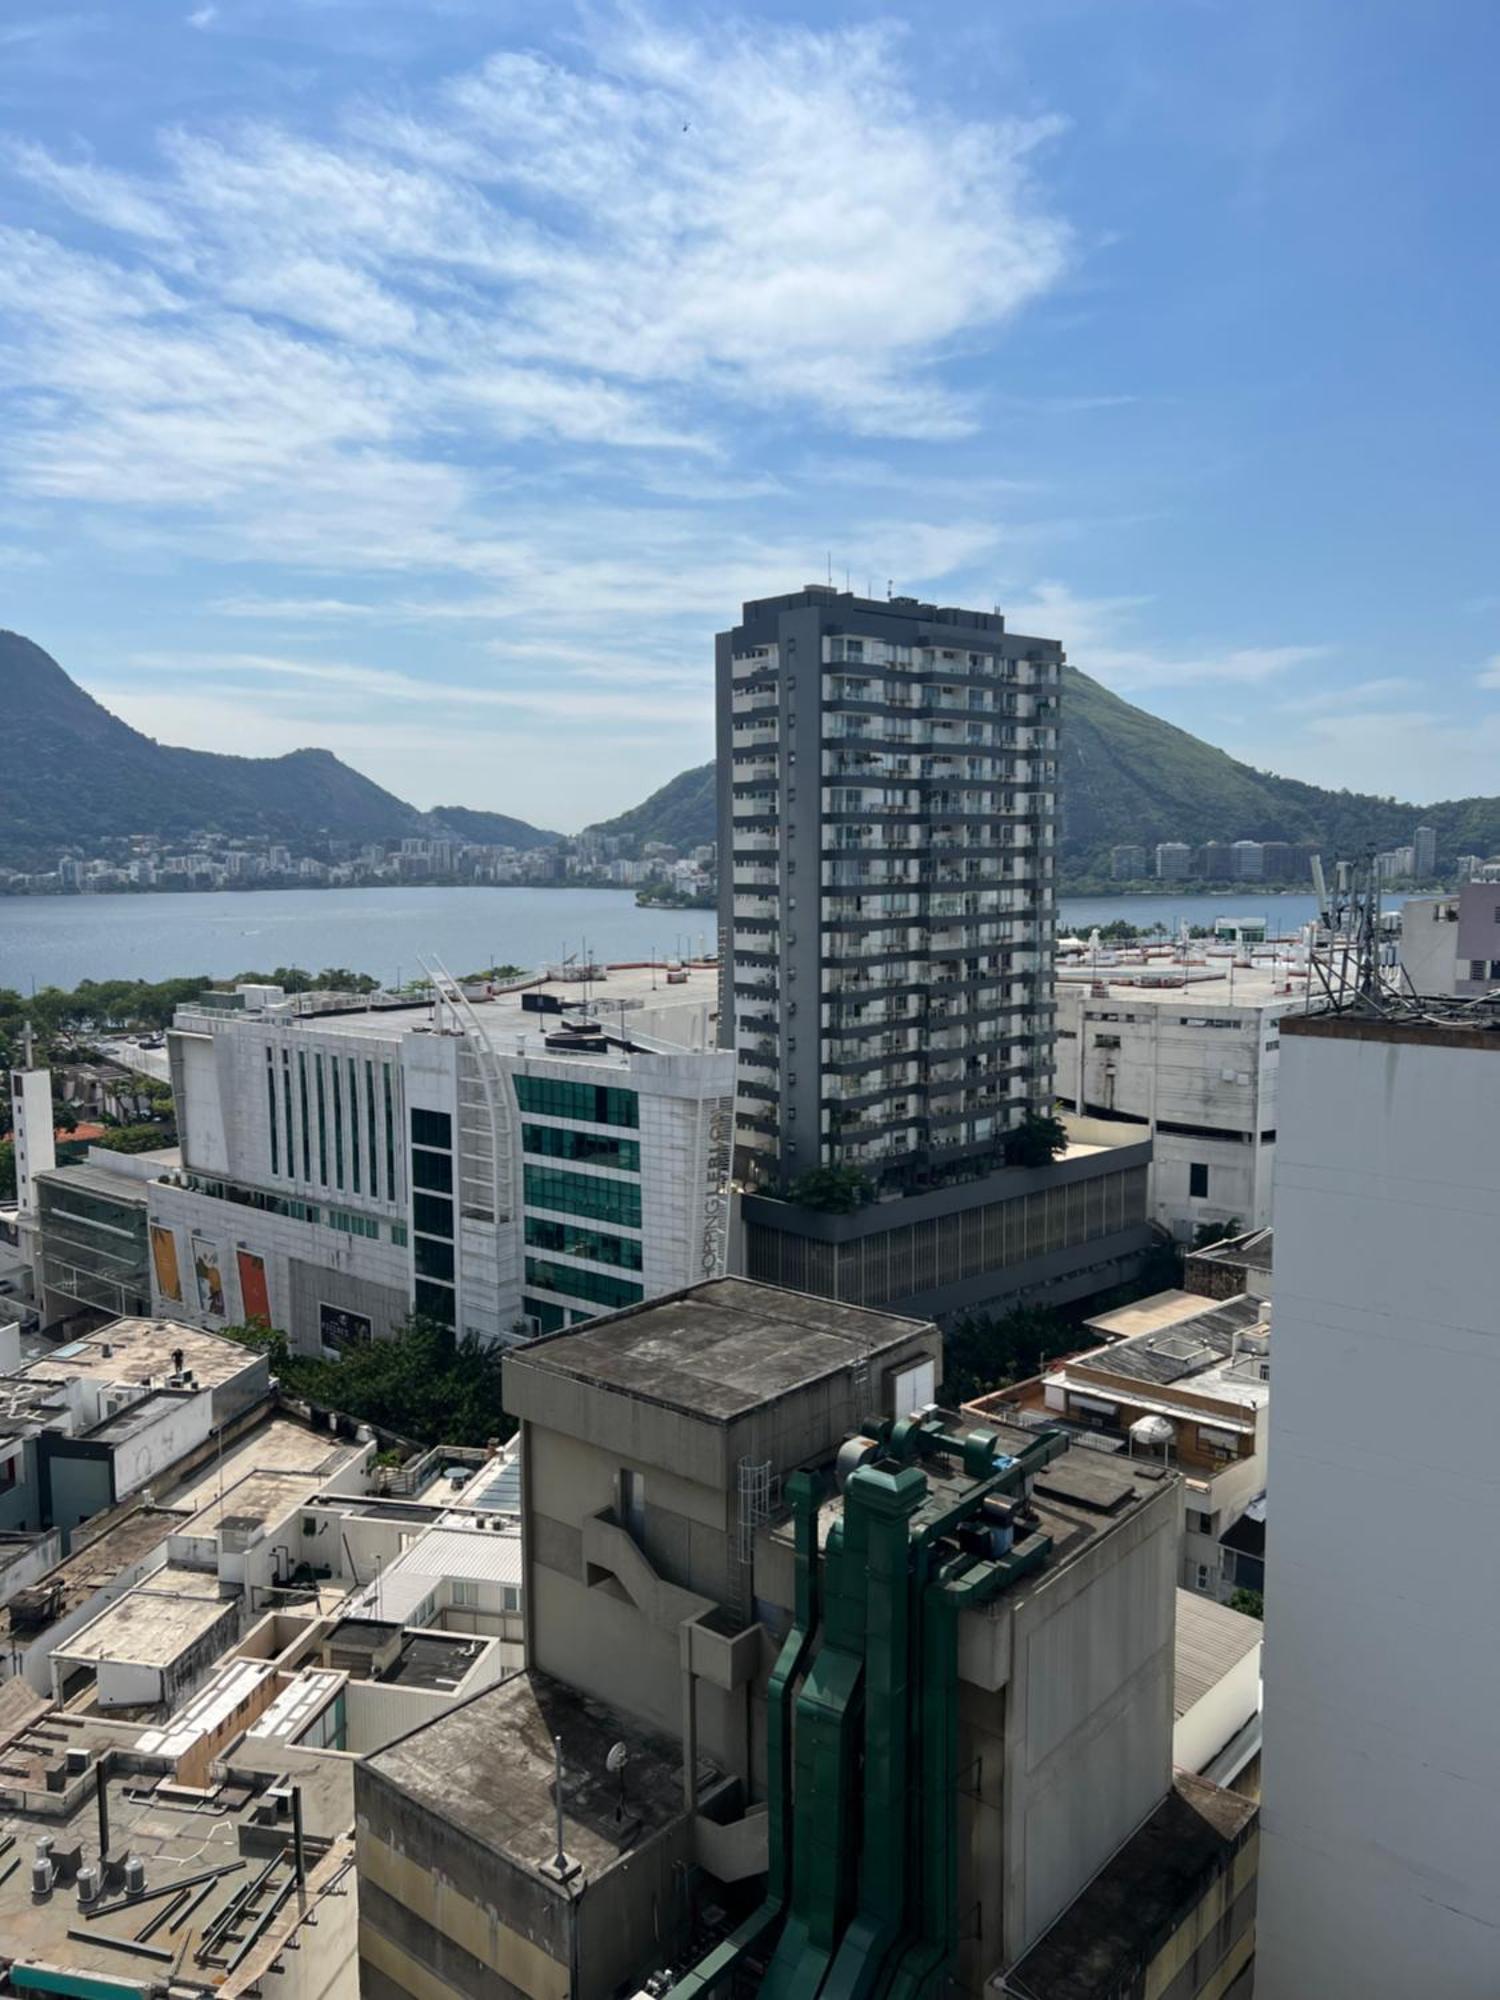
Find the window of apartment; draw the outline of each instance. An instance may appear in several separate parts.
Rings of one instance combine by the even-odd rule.
[[[444,1194],[451,1194],[453,1185],[452,1159],[450,1155],[417,1149],[412,1154],[412,1175],[414,1189],[425,1189]]]
[[[477,1609],[479,1605],[479,1590],[478,1583],[472,1579],[456,1578],[452,1580],[452,1607],[458,1609]]]
[[[380,1193],[377,1136],[377,1109],[373,1062],[367,1058],[365,1063],[366,1087],[367,1135],[371,1194],[378,1198]],[[386,1189],[386,1199],[393,1199],[393,1187],[388,1181]]]
[[[344,1186],[343,1117],[339,1059],[333,1055],[329,1060],[333,1110],[335,1187],[341,1191]]]
[[[1208,1194],[1208,1184],[1209,1170],[1207,1164],[1194,1162],[1189,1164],[1189,1198],[1206,1198]]]
[[[413,1144],[445,1150],[452,1149],[452,1123],[450,1114],[414,1107],[411,1113],[411,1136]]]
[[[301,1120],[301,1132],[303,1167],[303,1179],[310,1183],[312,1179],[308,1083],[305,1051],[298,1050],[299,1092]]]
[[[1112,1050],[1121,1048],[1121,1037],[1116,1034],[1097,1034],[1094,1038],[1094,1044],[1095,1048]]]
[[[320,1185],[328,1186],[324,1060],[322,1053],[314,1053],[317,1118],[317,1138]]]
[[[352,1190],[357,1196],[361,1191],[361,1158],[357,1062],[351,1056],[347,1061],[347,1076],[350,1134],[350,1161]]]
[[[424,1277],[451,1283],[456,1273],[453,1244],[419,1236],[415,1245],[414,1262],[417,1273]]]
[[[1212,1513],[1190,1508],[1186,1511],[1186,1526],[1188,1532],[1205,1536],[1212,1536],[1215,1532],[1215,1518]]]
[[[419,1278],[414,1285],[414,1305],[416,1312],[451,1328],[455,1325],[455,1295],[452,1285]]]
[[[1480,959],[1470,960],[1469,971],[1469,978],[1474,981],[1482,981],[1486,976],[1486,961]]]
[[[1500,979],[1500,960],[1492,960],[1489,964],[1489,971],[1488,975],[1491,980]]]
[[[516,1612],[519,1608],[519,1587],[512,1585],[504,1585],[502,1589],[502,1609],[507,1612]]]
[[[568,1324],[566,1310],[558,1304],[523,1295],[522,1304],[523,1312],[535,1325],[539,1333],[547,1334],[561,1330]]]
[[[421,1233],[449,1239],[454,1237],[452,1201],[437,1195],[414,1191],[412,1199],[412,1220],[416,1229]]]
[[[384,1076],[384,1095],[387,1198],[394,1201],[396,1188],[395,1153],[395,1117],[393,1084],[391,1064],[385,1061],[382,1065]]]
[[[1195,1589],[1200,1593],[1209,1593],[1211,1586],[1211,1571],[1208,1565],[1201,1563],[1195,1566]]]
[[[266,1051],[267,1072],[266,1076],[268,1100],[271,1170],[273,1177],[279,1175],[279,1142],[274,1057],[272,1049],[268,1047]]]

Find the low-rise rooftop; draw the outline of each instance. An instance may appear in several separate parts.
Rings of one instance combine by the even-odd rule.
[[[262,1356],[234,1341],[170,1319],[121,1318],[92,1334],[65,1343],[28,1367],[27,1374],[32,1380],[61,1382],[86,1377],[103,1382],[143,1384],[171,1377],[177,1366],[175,1356],[181,1352],[183,1369],[192,1374],[199,1387],[216,1387],[263,1362]]]
[[[1264,1629],[1260,1621],[1199,1593],[1179,1588],[1176,1594],[1174,1713],[1179,1719],[1262,1643]]]
[[[18,1645],[29,1643],[41,1630],[68,1617],[113,1582],[126,1569],[147,1559],[187,1517],[180,1510],[140,1503],[117,1510],[91,1534],[87,1528],[75,1531],[73,1551],[0,1612],[0,1642]]]
[[[221,1597],[217,1576],[207,1572],[163,1567],[109,1606],[53,1650],[54,1660],[81,1663],[109,1663],[165,1668],[208,1635],[234,1606]]]
[[[516,1351],[517,1362],[617,1391],[711,1421],[729,1422],[768,1402],[905,1345],[925,1330],[925,1322],[790,1292],[737,1278],[713,1281],[595,1321],[581,1329],[532,1341]]]
[[[563,1842],[566,1853],[592,1878],[609,1868],[629,1849],[674,1821],[684,1812],[680,1751],[544,1674],[523,1673],[452,1708],[369,1758],[367,1768],[507,1861],[538,1874],[557,1851],[554,1742],[560,1738],[563,1773]],[[622,1818],[620,1781],[608,1768],[609,1752],[619,1742],[627,1749]]]

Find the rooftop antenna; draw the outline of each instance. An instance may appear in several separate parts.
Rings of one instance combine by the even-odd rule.
[[[827,579],[828,585],[831,589],[833,582],[833,570],[831,554],[831,550],[827,552]]]
[[[34,1066],[34,1033],[31,1021],[28,1017],[23,1026],[22,1035],[23,1069],[30,1071]]]
[[[889,601],[893,594],[893,579],[888,578],[887,583],[887,600]]]

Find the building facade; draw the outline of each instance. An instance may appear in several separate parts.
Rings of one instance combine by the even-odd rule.
[[[1134,1123],[1152,1138],[1150,1217],[1181,1240],[1190,1241],[1201,1226],[1256,1228],[1270,1224],[1281,1020],[1305,1001],[1282,971],[1206,967],[1191,978],[1168,968],[1151,979],[1085,975],[1058,981],[1058,1093],[1061,1104],[1081,1115]]]
[[[415,1311],[489,1343],[557,1329],[724,1269],[734,1060],[713,1045],[709,1016],[715,976],[702,968],[654,991],[649,967],[600,975],[592,988],[543,982],[485,999],[303,1012],[275,993],[238,1008],[184,1008],[169,1037],[183,1166],[149,1188],[153,1281],[158,1307],[208,1326],[259,1318],[286,1329],[298,1346],[313,1353],[387,1335]]]
[[[1262,1921],[1258,2000],[1349,1993],[1367,2000],[1464,2000],[1500,1989],[1494,1858],[1500,1851],[1500,1736],[1493,1711],[1496,1632],[1493,1400],[1500,1364],[1490,1252],[1500,1200],[1500,1151],[1494,1143],[1500,1060],[1493,1036],[1458,1006],[1447,1015],[1328,1013],[1287,1022],[1283,1119],[1276,1167],[1277,1387],[1271,1417],[1273,1564],[1265,1667]],[[1412,1394],[1423,1369],[1434,1393]]]
[[[1401,969],[1412,991],[1419,995],[1472,998],[1500,990],[1500,882],[1467,882],[1451,895],[1408,899],[1402,907],[1399,952]]]
[[[788,1181],[815,1167],[855,1168],[904,1188],[948,1164],[983,1155],[1050,1092],[1050,957],[1054,931],[1057,732],[1062,650],[1055,642],[1007,634],[1001,615],[937,607],[902,598],[883,603],[815,587],[744,606],[741,624],[718,638],[720,942],[724,989],[719,1038],[740,1057],[738,1142],[749,1180]]]

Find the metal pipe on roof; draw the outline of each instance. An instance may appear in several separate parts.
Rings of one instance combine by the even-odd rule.
[[[294,1880],[299,1886],[305,1883],[305,1858],[301,1786],[294,1783],[291,1789],[292,1799],[294,1855]]]

